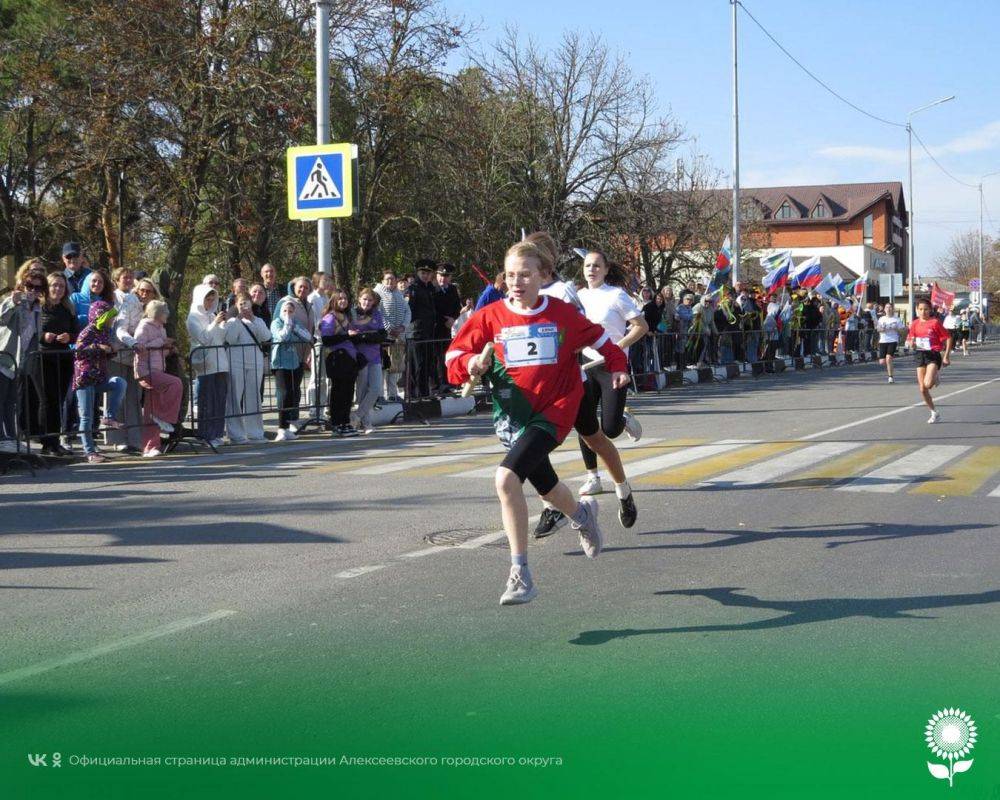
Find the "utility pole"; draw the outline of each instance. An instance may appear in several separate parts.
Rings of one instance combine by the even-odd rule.
[[[329,19],[331,0],[315,0],[316,6],[316,144],[321,145],[330,143],[329,99]],[[330,276],[332,269],[332,225],[330,219],[318,219],[317,223],[318,241],[318,271]]]
[[[737,28],[738,0],[730,0],[732,11],[732,83],[733,105],[733,191],[732,208],[733,212],[732,227],[732,245],[733,249],[732,276],[733,286],[739,279],[741,260],[740,225],[741,227],[740,208],[739,149],[739,117],[738,94],[738,43]]]

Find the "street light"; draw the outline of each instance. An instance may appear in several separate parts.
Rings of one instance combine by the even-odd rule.
[[[915,253],[913,232],[914,222],[913,176],[912,167],[912,129],[910,120],[915,114],[954,99],[953,95],[935,101],[910,112],[907,116],[906,128],[908,136],[908,162],[910,203],[908,219],[908,232],[910,251],[908,284],[909,288],[908,296],[909,306],[909,320],[914,320],[914,263]]]
[[[988,306],[985,300],[985,291],[983,269],[983,212],[984,208],[983,187],[983,180],[993,176],[1000,175],[1000,170],[982,175],[978,185],[980,205],[978,269],[979,287],[979,299],[980,312],[984,325],[988,318]]]

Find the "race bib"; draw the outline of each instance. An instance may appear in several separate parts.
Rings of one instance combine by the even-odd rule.
[[[519,367],[549,365],[556,364],[558,359],[559,332],[557,327],[549,322],[540,324],[503,328],[502,335],[504,346],[505,360],[508,367]]]
[[[917,350],[928,351],[932,350],[931,349],[930,337],[915,337],[914,342],[915,347]]]

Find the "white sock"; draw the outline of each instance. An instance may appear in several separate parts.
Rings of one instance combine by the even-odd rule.
[[[627,480],[621,483],[615,483],[615,492],[618,499],[622,500],[627,498],[631,493],[631,489]]]
[[[599,474],[599,470],[595,469],[593,470],[588,470],[587,473],[588,478],[593,478],[599,480],[600,478]]]

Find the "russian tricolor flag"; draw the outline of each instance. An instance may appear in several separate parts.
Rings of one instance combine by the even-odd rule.
[[[813,256],[795,268],[790,273],[790,284],[792,288],[814,288],[820,284],[822,280],[821,264],[818,256]]]
[[[791,251],[785,250],[760,259],[761,266],[767,271],[762,281],[763,286],[769,294],[788,284],[790,268],[792,263],[791,258]]]
[[[730,237],[727,236],[717,256],[715,267],[716,267],[709,284],[709,290],[714,290],[720,288],[723,284],[728,282],[728,277],[731,271],[732,265]]]

